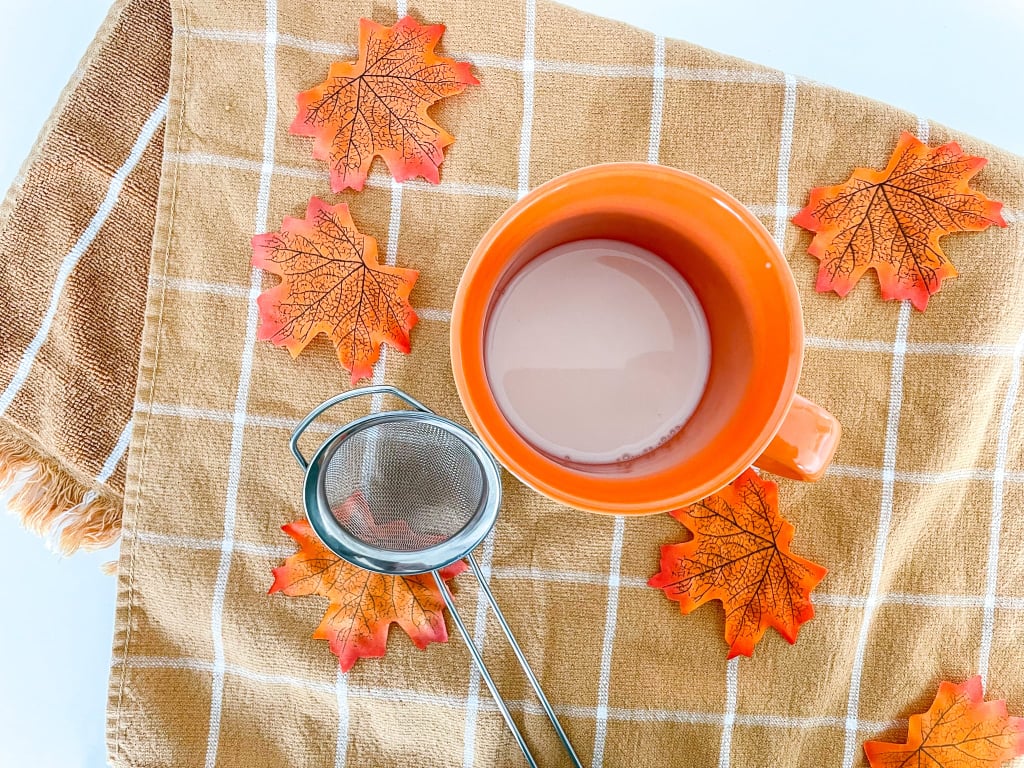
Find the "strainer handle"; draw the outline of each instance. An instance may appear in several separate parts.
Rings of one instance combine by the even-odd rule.
[[[298,425],[293,432],[290,441],[290,448],[300,466],[304,471],[308,466],[308,462],[298,447],[298,441],[310,424],[326,410],[340,403],[358,396],[380,394],[390,394],[402,400],[417,410],[427,413],[434,413],[421,403],[403,391],[391,385],[374,385],[351,390],[335,396],[315,407]]]
[[[538,768],[538,765],[525,739],[512,716],[504,699],[484,662],[483,658],[458,611],[448,586],[444,579],[438,571],[433,571],[432,574],[447,607],[450,615],[464,639],[481,677],[487,686],[498,709],[505,721],[522,752],[530,768]]]

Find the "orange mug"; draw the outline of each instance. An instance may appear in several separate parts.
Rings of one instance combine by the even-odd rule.
[[[788,478],[812,481],[822,477],[837,447],[841,425],[826,411],[795,393],[803,354],[803,323],[794,277],[772,238],[754,215],[723,190],[691,174],[652,164],[612,163],[576,170],[543,184],[511,206],[486,233],[467,264],[455,298],[451,328],[452,365],[458,392],[472,426],[501,463],[525,484],[556,501],[590,512],[621,514],[656,514],[689,505],[729,484],[752,464]],[[581,465],[551,456],[529,444],[506,420],[489,385],[485,365],[485,339],[489,318],[499,293],[528,261],[561,244],[591,238],[621,240],[645,248],[671,264],[692,287],[706,314],[711,344],[710,374],[699,405],[684,426],[664,446],[619,464]]]

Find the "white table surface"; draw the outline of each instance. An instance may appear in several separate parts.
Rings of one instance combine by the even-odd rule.
[[[1024,154],[1024,4],[1018,0],[851,0],[847,3],[794,0],[569,0],[571,5],[887,101]],[[116,580],[99,573],[100,564],[117,556],[113,551],[61,559],[47,551],[39,539],[23,531],[12,516],[0,515],[0,563],[6,575],[0,636],[0,768],[27,766],[72,768],[105,765],[103,739],[106,686]],[[107,0],[0,0],[0,149],[0,190],[13,180],[38,131],[106,12]],[[904,37],[890,30],[911,30]]]

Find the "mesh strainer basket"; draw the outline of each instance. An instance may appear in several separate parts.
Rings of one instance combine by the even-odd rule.
[[[439,569],[465,557],[517,658],[574,766],[583,768],[495,600],[471,552],[493,528],[501,503],[500,468],[477,437],[460,425],[439,416],[396,387],[374,386],[343,393],[317,406],[295,429],[290,443],[293,454],[306,472],[303,495],[305,510],[311,526],[327,548],[341,558],[359,567],[389,575],[408,575],[432,572],[444,601],[498,707],[531,767],[537,764],[464,625]],[[388,393],[403,400],[414,409],[373,413],[358,419],[335,431],[307,461],[297,443],[309,425],[328,408],[357,396]]]

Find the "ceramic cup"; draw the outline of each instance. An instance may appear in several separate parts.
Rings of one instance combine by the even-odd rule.
[[[754,215],[717,186],[684,172],[650,164],[613,163],[572,171],[537,188],[506,211],[483,237],[467,265],[456,294],[451,327],[452,364],[459,395],[473,428],[502,464],[524,483],[554,500],[590,512],[622,514],[662,513],[688,505],[726,486],[752,464],[773,473],[801,480],[816,480],[825,472],[837,446],[841,426],[828,412],[796,394],[803,349],[803,325],[794,276],[771,237]],[[501,288],[532,258],[560,244],[590,238],[606,238],[629,242],[656,253],[676,268],[692,287],[704,309],[711,337],[711,368],[706,388],[697,409],[679,432],[659,448],[626,462],[597,465],[573,464],[540,451],[520,436],[506,420],[489,386],[485,366],[485,337],[490,314]]]

